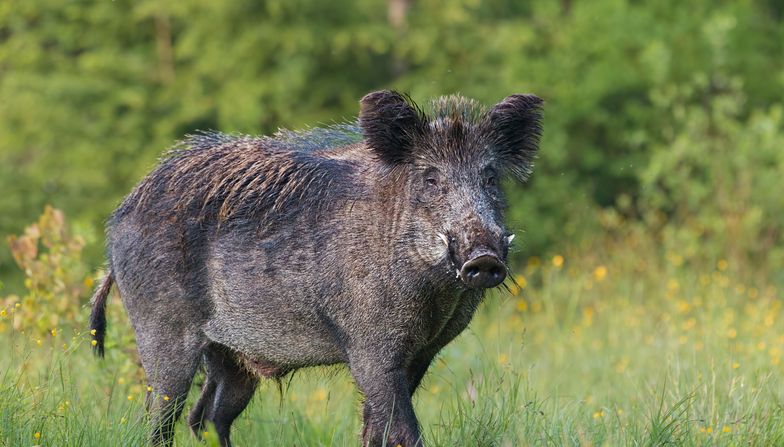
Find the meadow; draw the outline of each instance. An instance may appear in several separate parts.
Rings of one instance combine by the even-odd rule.
[[[413,400],[428,445],[527,446],[784,445],[784,314],[784,247],[782,181],[784,165],[784,2],[773,0],[550,1],[472,0],[267,0],[259,2],[120,0],[107,1],[11,0],[0,2],[0,423],[0,446],[144,446],[147,432],[143,406],[147,386],[119,296],[111,295],[106,360],[94,359],[87,327],[88,301],[104,260],[103,227],[112,210],[174,142],[201,129],[255,135],[355,120],[359,99],[371,91],[390,88],[405,92],[426,109],[429,99],[458,92],[488,106],[513,93],[533,92],[545,100],[544,132],[533,176],[526,184],[507,183],[507,221],[519,244],[509,258],[515,281],[489,294],[469,328],[440,354]],[[265,381],[233,429],[236,445],[360,445],[360,399],[344,367],[305,369],[279,383]],[[202,446],[180,420],[175,441],[181,446]],[[184,410],[194,405],[199,377]],[[215,434],[207,431],[205,443],[216,444]]]
[[[542,258],[530,256],[526,264],[516,266],[515,285],[489,294],[469,329],[440,354],[414,399],[428,445],[580,445],[782,445],[784,441],[784,400],[781,292],[756,271],[730,259],[706,260],[675,251],[664,251],[642,232],[628,231],[622,235],[609,233],[588,245]],[[11,244],[17,257],[26,262],[28,295],[5,298],[0,316],[0,445],[21,446],[144,445],[147,432],[143,404],[147,385],[138,365],[131,332],[116,293],[107,311],[110,323],[106,360],[99,361],[90,354],[91,337],[82,323],[90,310],[82,303],[71,316],[56,307],[68,299],[63,290],[89,291],[95,276],[89,272],[79,284],[63,267],[76,271],[81,239],[67,234],[63,216],[50,208],[38,223]],[[236,445],[359,445],[359,397],[344,367],[303,369],[279,383],[263,382],[250,406],[233,426]],[[177,430],[177,446],[202,445],[180,420]],[[64,288],[50,301],[43,292],[47,285]],[[205,445],[216,444],[215,433],[204,432]],[[41,251],[30,252],[26,236],[38,244]],[[196,385],[184,411],[195,403]]]

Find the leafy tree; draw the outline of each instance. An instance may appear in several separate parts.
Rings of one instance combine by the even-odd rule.
[[[630,0],[563,1],[459,0],[425,0],[351,1],[281,0],[220,2],[193,0],[187,2],[10,0],[0,5],[0,194],[0,234],[16,233],[48,203],[63,209],[87,240],[85,255],[92,265],[100,265],[102,223],[117,203],[154,164],[161,151],[190,131],[209,129],[257,134],[353,118],[359,97],[371,90],[391,87],[410,92],[415,99],[460,92],[490,104],[513,92],[536,92],[547,100],[544,142],[535,175],[527,186],[509,185],[513,226],[527,229],[522,237],[526,253],[540,252],[556,245],[573,243],[600,230],[593,211],[617,207],[619,197],[631,204],[618,209],[628,218],[641,220],[649,208],[661,209],[651,190],[652,169],[669,158],[671,135],[700,125],[700,114],[721,102],[724,92],[695,84],[697,78],[732,82],[733,113],[723,115],[727,141],[739,141],[746,127],[770,122],[773,141],[782,133],[776,117],[784,84],[784,22],[780,3],[771,0],[634,2]],[[745,151],[743,167],[763,179],[779,167]],[[712,183],[678,179],[680,188],[718,191]],[[711,158],[720,139],[703,139],[697,157]],[[10,254],[0,250],[0,278],[12,271]],[[748,197],[766,198],[762,181],[753,183]],[[706,199],[700,205],[722,213],[727,210]],[[697,114],[698,101],[712,102]],[[686,114],[666,107],[686,107]]]

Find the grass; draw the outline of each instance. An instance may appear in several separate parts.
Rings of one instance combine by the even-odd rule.
[[[414,400],[425,437],[431,445],[520,445],[641,446],[784,445],[784,378],[781,292],[761,278],[726,260],[699,264],[674,255],[642,256],[650,250],[638,247],[599,255],[570,255],[531,261],[521,270],[511,294],[491,293],[468,330],[441,353]],[[0,338],[0,445],[26,446],[143,445],[147,436],[143,411],[144,379],[137,367],[127,324],[117,302],[109,309],[110,329],[107,359],[100,362],[91,357],[88,334],[63,329],[42,339],[17,330],[6,330]],[[282,395],[273,381],[262,384],[253,401],[234,426],[233,439],[237,445],[358,445],[360,426],[358,396],[345,368],[315,368],[298,372],[284,382]],[[177,429],[177,446],[202,445],[189,433],[181,419]],[[215,433],[207,432],[206,444],[215,444]],[[196,399],[195,386],[185,411]],[[12,307],[3,318],[12,318]]]

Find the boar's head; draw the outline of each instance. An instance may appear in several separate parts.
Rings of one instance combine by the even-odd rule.
[[[435,266],[444,265],[451,278],[460,282],[463,287],[478,289],[495,287],[503,282],[507,275],[506,258],[513,235],[505,230],[503,219],[505,204],[500,185],[502,179],[508,174],[524,182],[530,173],[541,133],[542,100],[532,95],[511,95],[490,109],[484,109],[474,101],[457,96],[443,97],[432,102],[432,113],[425,114],[407,97],[391,90],[370,93],[361,100],[359,123],[368,145],[388,170],[387,174],[401,177],[404,191],[394,192],[404,195],[409,212],[416,255]]]

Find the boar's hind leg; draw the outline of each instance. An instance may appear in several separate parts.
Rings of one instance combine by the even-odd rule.
[[[375,362],[364,359],[356,359],[351,362],[350,368],[359,388],[365,399],[363,411],[364,426],[363,431],[363,446],[397,446],[414,447],[421,446],[422,442],[410,395],[408,391],[408,386],[405,369],[401,367],[390,367],[382,361]]]
[[[204,359],[206,370],[206,379],[200,399],[189,415],[189,423],[194,434],[199,436],[204,427],[204,422],[210,421],[214,426],[222,446],[230,446],[230,427],[233,422],[245,408],[250,401],[255,391],[258,381],[256,377],[250,374],[238,363],[234,354],[225,347],[218,345],[211,345],[204,351]]]
[[[167,446],[172,444],[174,432],[174,425],[182,410],[195,372],[199,365],[203,343],[198,336],[168,337],[151,330],[141,332],[137,331],[137,340],[139,352],[149,385],[146,402],[152,429],[151,444]]]

